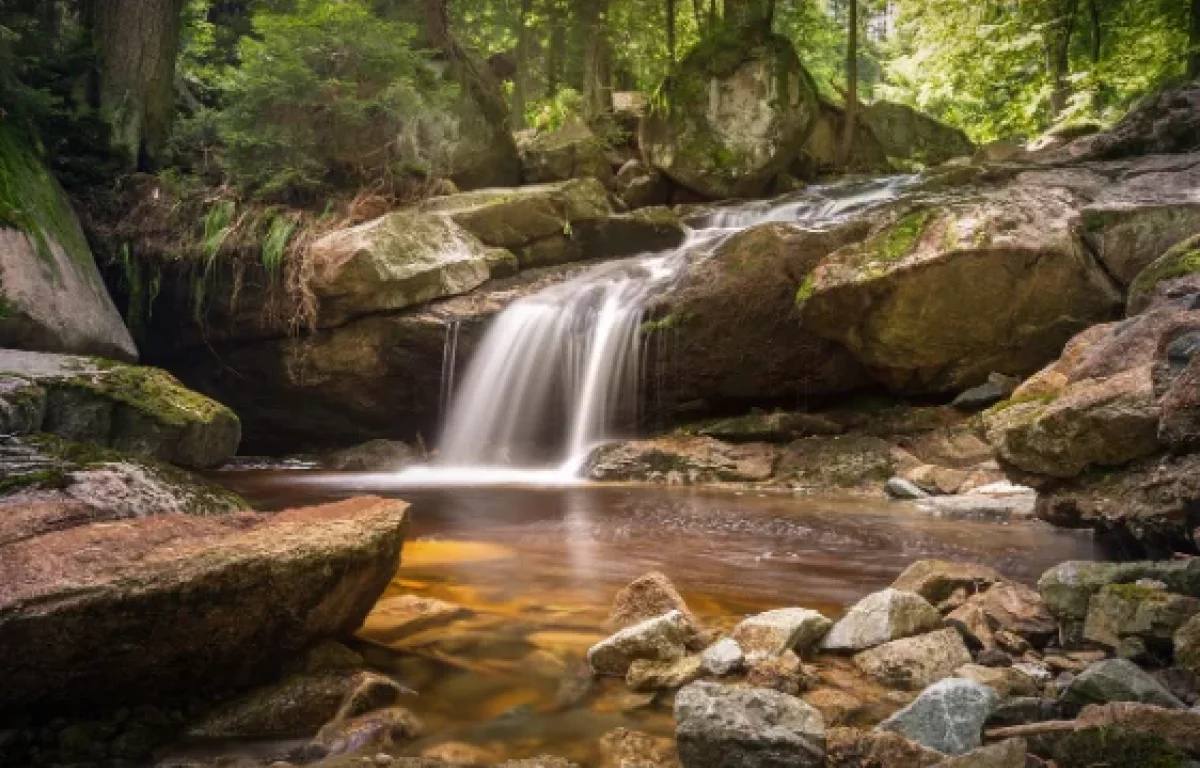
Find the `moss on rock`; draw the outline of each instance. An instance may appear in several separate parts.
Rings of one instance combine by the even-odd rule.
[[[1165,282],[1191,275],[1200,275],[1200,234],[1178,244],[1153,262],[1136,277],[1130,288],[1127,304],[1127,314],[1132,315],[1137,314],[1146,308],[1159,285]]]

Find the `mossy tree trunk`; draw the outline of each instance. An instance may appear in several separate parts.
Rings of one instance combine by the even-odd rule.
[[[521,129],[526,127],[526,115],[529,61],[530,33],[528,28],[529,22],[529,16],[532,9],[532,0],[521,0],[518,18],[516,57],[516,71],[514,77],[513,88],[512,120],[514,129]]]
[[[843,167],[848,167],[851,161],[855,142],[858,104],[858,0],[849,0],[847,11],[847,40],[846,65],[847,87],[843,134],[837,155],[838,164]]]
[[[1050,108],[1052,116],[1056,118],[1065,110],[1070,93],[1068,78],[1070,70],[1070,47],[1080,0],[1056,0],[1051,6],[1052,17],[1047,25],[1046,53],[1048,70],[1051,83]]]
[[[152,168],[160,158],[168,136],[174,112],[174,85],[176,58],[179,51],[184,0],[91,0],[85,7],[97,53],[98,92],[100,105],[106,112],[114,130],[114,141],[128,151],[139,169]]]

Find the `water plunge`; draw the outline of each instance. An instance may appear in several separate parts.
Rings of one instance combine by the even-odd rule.
[[[676,281],[689,265],[711,256],[725,240],[744,229],[767,222],[788,222],[815,229],[827,228],[861,212],[895,199],[916,177],[909,176],[817,187],[774,201],[745,203],[721,208],[696,221],[679,248],[602,264],[579,276],[515,302],[492,321],[460,384],[456,386],[458,327],[454,322],[447,329],[441,393],[445,420],[437,465],[405,473],[414,482],[479,483],[504,482],[563,483],[574,481],[593,446],[612,437],[614,425],[636,423],[645,357],[641,336],[646,310],[652,300]]]

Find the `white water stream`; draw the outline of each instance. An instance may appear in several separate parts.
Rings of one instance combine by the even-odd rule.
[[[693,263],[711,256],[725,240],[744,229],[767,222],[786,222],[821,230],[896,198],[915,177],[894,178],[817,187],[779,200],[745,203],[719,209],[687,231],[684,243],[676,249],[601,264],[576,277],[513,303],[492,322],[459,384],[455,379],[459,330],[456,323],[447,328],[442,400],[449,405],[436,464],[403,471],[400,481],[415,484],[567,484],[578,481],[582,466],[593,447],[613,436],[610,431],[621,415],[636,414],[642,374],[641,336],[646,307]]]

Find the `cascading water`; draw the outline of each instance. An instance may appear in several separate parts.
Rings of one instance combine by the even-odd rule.
[[[407,470],[401,479],[417,483],[479,483],[502,482],[559,483],[574,481],[590,449],[604,439],[620,414],[635,412],[641,376],[641,329],[647,305],[678,278],[688,265],[708,257],[729,237],[749,227],[768,222],[789,222],[820,230],[896,198],[916,177],[897,177],[867,182],[853,182],[815,188],[779,200],[747,203],[721,208],[694,224],[679,248],[607,263],[512,304],[493,321],[457,389],[455,383],[458,327],[447,328],[442,399],[449,404],[436,465]]]

